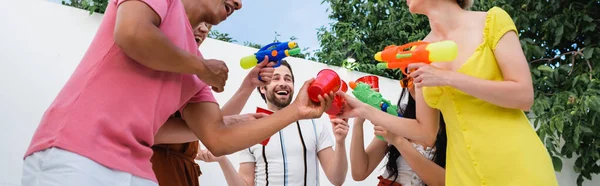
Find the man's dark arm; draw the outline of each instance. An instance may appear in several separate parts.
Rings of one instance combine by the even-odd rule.
[[[161,21],[160,16],[150,7],[144,2],[134,0],[130,0],[121,3],[118,8],[114,32],[114,38],[115,42],[122,50],[126,55],[143,65],[151,69],[170,72],[181,73],[197,74],[208,70],[206,65],[201,58],[177,47],[164,35],[158,27]]]

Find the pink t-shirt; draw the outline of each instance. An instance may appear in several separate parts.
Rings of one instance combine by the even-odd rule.
[[[124,0],[110,0],[101,24],[87,52],[74,72],[43,116],[25,156],[52,147],[61,148],[84,156],[109,168],[130,173],[136,176],[156,181],[150,161],[154,136],[159,128],[165,123],[169,116],[184,107],[186,103],[203,102],[216,102],[209,87],[193,74],[181,74],[152,70],[131,59],[115,44],[113,36],[117,8]],[[161,18],[160,30],[177,46],[194,54],[199,54],[193,35],[193,31],[180,0],[141,0],[151,7]]]

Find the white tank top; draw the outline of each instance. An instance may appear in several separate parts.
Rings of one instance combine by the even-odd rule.
[[[398,183],[402,184],[402,186],[425,186],[424,182],[420,178],[412,169],[406,161],[401,155],[396,160],[398,168],[398,177],[394,181]],[[432,160],[434,156],[435,152],[435,148],[429,147],[425,148],[421,145],[412,143],[414,148],[423,155],[426,159]],[[390,175],[386,169],[382,175],[384,179],[390,179],[388,180],[394,179]]]

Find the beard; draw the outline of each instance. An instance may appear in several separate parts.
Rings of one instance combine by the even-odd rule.
[[[280,109],[285,107],[289,105],[291,102],[293,96],[293,92],[289,92],[288,97],[288,99],[286,100],[281,99],[277,98],[277,94],[273,91],[267,96],[267,100],[274,105]]]

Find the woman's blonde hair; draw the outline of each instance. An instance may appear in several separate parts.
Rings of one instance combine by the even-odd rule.
[[[463,9],[466,10],[470,9],[473,5],[474,4],[474,0],[457,0],[458,5]]]

